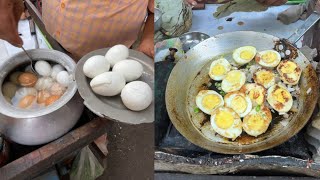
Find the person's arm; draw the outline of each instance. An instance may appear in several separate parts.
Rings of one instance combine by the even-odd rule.
[[[148,8],[149,14],[147,18],[141,41],[140,45],[138,49],[140,51],[153,58],[154,56],[154,13],[154,0],[149,0],[149,3]]]
[[[0,30],[0,39],[6,40],[10,43],[15,46],[20,47],[24,44],[22,40],[19,36],[18,29],[18,22],[22,13],[24,9],[23,1],[21,0],[0,0],[0,23],[1,21]]]
[[[256,0],[259,2],[265,5],[272,6],[277,6],[285,4],[287,1],[288,0]]]

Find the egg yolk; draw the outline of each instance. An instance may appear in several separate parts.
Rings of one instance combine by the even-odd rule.
[[[213,109],[218,106],[221,102],[221,100],[219,96],[214,94],[209,94],[211,95],[207,95],[203,98],[202,102],[202,106],[203,104],[204,108],[209,109],[211,109],[209,110]]]
[[[221,75],[222,75],[226,73],[226,70],[224,66],[220,64],[215,65],[211,70],[211,73],[214,75],[218,75],[216,76]]]
[[[261,105],[263,102],[263,94],[262,96],[258,90],[250,90],[249,95],[250,99],[254,101],[258,104]]]
[[[241,72],[237,71],[232,71],[231,73],[230,71],[226,77],[226,79],[229,83],[234,84],[239,83],[241,79]]]
[[[253,52],[248,50],[245,50],[240,53],[240,58],[248,61],[253,59],[254,55],[254,53]]]
[[[285,89],[280,88],[278,89],[273,92],[273,97],[274,95],[275,100],[281,103],[285,103],[289,98],[289,93],[284,90]]]
[[[288,61],[286,63],[285,62],[281,68],[281,72],[288,74],[289,73],[293,73],[294,71],[297,67],[297,65],[295,63]]]
[[[232,99],[231,103],[231,107],[238,112],[242,113],[246,111],[245,110],[247,109],[247,103],[244,97],[242,96],[236,96]]]
[[[274,77],[275,76],[271,73],[267,71],[263,71],[257,74],[257,78],[258,82],[263,83],[269,83]]]
[[[248,118],[247,124],[248,126],[248,129],[258,131],[262,129],[263,129],[264,125],[264,119],[260,116],[262,115],[256,114],[252,115]]]
[[[234,123],[234,118],[232,114],[230,112],[226,111],[220,111],[216,114],[215,118],[215,122],[218,127],[222,129],[227,129],[231,127]]]
[[[266,62],[267,63],[271,63],[277,60],[277,54],[276,54],[273,52],[268,52],[264,53],[261,57],[262,61]]]

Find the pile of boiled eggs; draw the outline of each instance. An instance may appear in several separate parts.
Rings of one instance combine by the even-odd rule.
[[[151,89],[149,85],[142,81],[135,81],[142,76],[143,72],[143,66],[137,61],[130,59],[128,59],[129,55],[129,50],[126,46],[122,45],[116,45],[109,49],[105,56],[99,55],[93,56],[88,59],[85,63],[83,67],[83,71],[85,75],[89,78],[91,78],[90,85],[94,93],[103,96],[115,96],[121,93],[121,98],[124,105],[129,109],[135,111],[140,111],[146,109],[151,103],[153,94]]]
[[[35,63],[35,70],[37,74],[33,73],[30,65],[26,67],[21,70],[16,71],[10,74],[4,83],[2,87],[2,91],[3,95],[8,102],[14,106],[24,109],[34,109],[48,106],[52,104],[58,100],[65,92],[68,86],[72,79],[67,71],[59,64],[51,64],[46,61],[40,60]]]

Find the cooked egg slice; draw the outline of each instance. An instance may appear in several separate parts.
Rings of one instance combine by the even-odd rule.
[[[272,119],[272,115],[269,109],[265,106],[259,107],[261,106],[256,106],[258,107],[253,108],[251,112],[247,115],[244,117],[242,125],[244,131],[249,135],[256,137],[266,132],[270,124]]]
[[[285,113],[289,111],[291,108],[293,104],[293,100],[291,95],[287,88],[279,84],[276,84],[268,89],[267,96],[267,100],[269,104],[270,104],[272,108],[281,113]]]
[[[225,106],[230,108],[234,110],[240,117],[244,117],[246,115],[250,112],[252,108],[252,104],[250,98],[243,93],[238,91],[234,92],[232,92],[227,94],[224,96]]]
[[[285,83],[287,84],[294,85],[298,84],[301,74],[301,68],[294,62],[289,60],[285,60],[281,62],[280,61],[279,67],[278,65],[277,70],[280,75],[281,80]]]
[[[246,84],[239,90],[247,95],[248,95],[251,100],[253,106],[260,105],[261,105],[265,102],[266,96],[265,98],[266,90],[262,85],[261,85],[254,83],[248,83],[250,84]]]
[[[255,58],[256,62],[259,64],[264,67],[271,68],[275,67],[279,64],[281,60],[281,56],[277,51],[273,50],[266,50],[264,51],[258,52]]]
[[[255,57],[256,53],[257,52],[255,47],[251,46],[244,46],[239,48],[238,48],[234,50],[233,54],[233,58],[237,64],[242,65],[248,63]]]
[[[240,89],[245,83],[246,81],[246,77],[245,73],[239,70],[231,70],[233,71],[228,72],[226,76],[223,80],[221,86],[221,87],[223,91],[228,93],[229,92],[236,91]]]
[[[211,125],[214,131],[215,131],[220,135],[227,138],[234,140],[242,133],[242,124],[241,120],[239,116],[235,111],[230,108],[225,107],[221,107],[212,112],[210,120],[211,124]]]
[[[218,81],[222,80],[231,69],[231,67],[230,63],[225,59],[223,57],[212,62],[210,67],[209,74],[209,75],[213,80]]]
[[[272,72],[274,71],[264,69],[260,69],[254,73],[253,78],[255,83],[262,85],[266,88],[268,89],[270,87],[275,84],[275,77],[276,75]]]
[[[205,113],[210,115],[212,111],[219,107],[223,106],[224,104],[224,102],[222,96],[215,91],[211,90],[201,90],[196,97],[196,103],[197,107]]]

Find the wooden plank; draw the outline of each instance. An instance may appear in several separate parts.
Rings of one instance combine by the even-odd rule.
[[[25,179],[32,178],[38,175],[44,170],[49,168],[60,161],[64,158],[69,154],[75,151],[84,147],[90,143],[95,139],[99,137],[105,133],[108,122],[106,119],[100,118],[95,118],[95,119],[73,131],[54,141],[24,156],[8,164],[0,169],[0,174],[1,180],[6,179]]]

